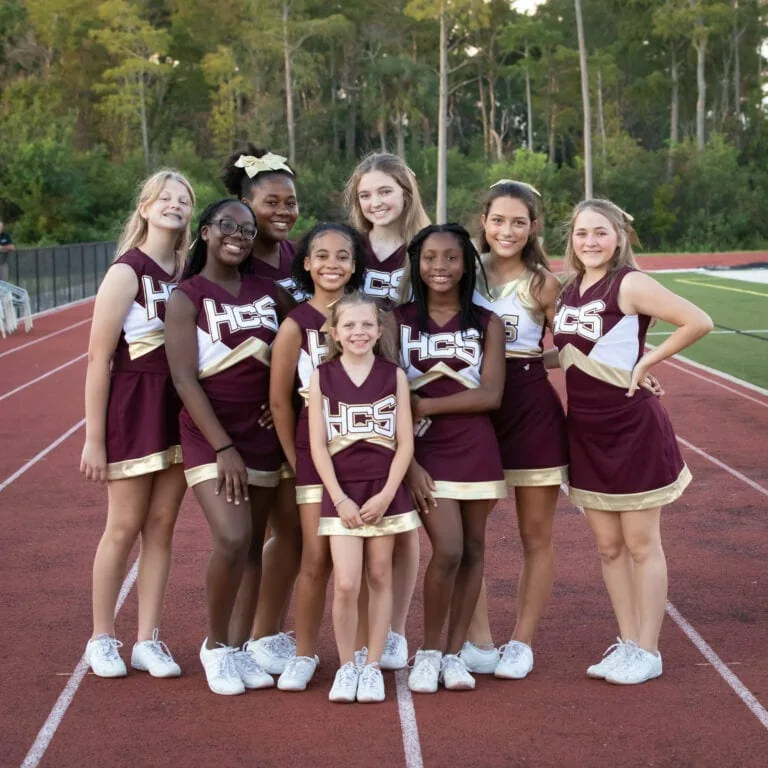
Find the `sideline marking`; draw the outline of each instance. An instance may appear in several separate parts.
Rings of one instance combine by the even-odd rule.
[[[668,363],[674,367],[678,367],[685,372],[693,373],[680,366],[676,366],[670,361],[674,360],[684,363],[700,370],[706,371],[712,375],[719,377],[745,388],[753,391],[768,397],[768,389],[759,386],[730,374],[720,371],[681,355],[676,355],[662,362]],[[747,397],[742,393],[736,393],[743,397]],[[652,347],[654,345],[646,345]],[[718,383],[713,381],[712,383]]]
[[[66,432],[22,466],[22,467],[0,483],[0,492],[25,473],[57,447],[81,427],[85,424],[85,417]]]
[[[768,333],[768,329],[756,329],[734,330],[730,329],[726,330],[720,329],[710,331],[707,335],[724,334],[728,335],[733,334],[747,334]],[[648,332],[646,336],[666,336],[670,335],[675,331],[659,331],[655,332]]]
[[[705,641],[671,603],[667,601],[665,611],[680,628],[692,643],[715,669],[736,694],[761,723],[768,730],[768,712],[751,692],[728,667]]]
[[[398,710],[401,723],[401,727],[406,768],[423,768],[423,759],[421,751],[418,729],[412,695],[407,683],[408,675],[408,668],[397,670],[395,674],[397,694]]]
[[[20,345],[4,352],[0,353],[0,358],[34,345],[91,321],[91,317],[56,331],[29,342]]]
[[[676,278],[675,282],[688,284],[698,286],[708,287],[721,290],[736,292],[768,298],[768,293],[764,292],[760,292],[726,286],[722,286],[715,284]]]
[[[25,758],[21,768],[35,768],[40,763],[79,687],[87,673],[89,666],[83,653],[63,691],[58,698]],[[136,580],[138,571],[138,557],[122,583],[115,611],[116,617]]]
[[[0,401],[5,399],[41,381],[86,357],[89,354],[86,352],[59,366],[33,379],[0,396]]]

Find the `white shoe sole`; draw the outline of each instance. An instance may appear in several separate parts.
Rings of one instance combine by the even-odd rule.
[[[229,696],[236,695],[240,695],[245,693],[245,686],[241,689],[225,689],[217,688],[209,683],[208,684],[209,690],[215,694],[220,695]]]
[[[128,676],[127,675],[127,669],[123,670],[118,670],[111,672],[107,674],[98,672],[89,664],[91,671],[94,675],[104,679],[116,679]]]
[[[130,667],[138,671],[147,672],[153,677],[159,679],[177,678],[181,676],[181,668],[163,671],[162,673],[155,673],[149,668],[139,662],[134,662],[132,659]]]
[[[255,683],[249,683],[243,682],[244,687],[248,690],[255,690],[268,689],[274,687],[275,683],[273,678],[270,677],[268,683],[266,679],[262,681]]]
[[[386,696],[378,697],[363,697],[357,696],[357,703],[380,703],[385,701]]]
[[[467,691],[475,689],[475,682],[470,683],[454,683],[449,686],[444,684],[445,689],[449,691]]]
[[[408,667],[407,666],[407,660],[393,660],[385,659],[383,656],[380,663],[381,670],[388,671],[394,671]]]
[[[659,671],[658,673],[654,673],[642,679],[629,681],[611,678],[610,675],[606,676],[605,680],[609,683],[616,685],[636,685],[644,683],[662,676],[663,672]]]
[[[468,671],[473,674],[494,674],[500,660],[498,657],[493,661],[484,662],[478,665],[473,665],[469,663],[462,657],[463,660]]]
[[[520,680],[525,679],[529,675],[533,668],[531,668],[521,674],[517,672],[506,672],[497,668],[494,672],[494,677],[501,679],[516,680]]]

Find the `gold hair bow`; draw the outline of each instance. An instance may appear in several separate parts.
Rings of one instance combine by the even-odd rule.
[[[271,171],[284,171],[294,176],[293,171],[286,163],[287,158],[270,152],[259,158],[249,155],[241,155],[235,163],[236,167],[244,169],[249,178],[253,178],[260,173]]]
[[[626,222],[630,224],[634,221],[634,217],[624,210],[618,206],[615,206],[624,218]]]
[[[517,180],[509,179],[501,179],[494,183],[490,187],[491,189],[496,186],[503,184],[510,183],[517,184],[527,189],[540,199],[542,199],[542,195],[538,190],[529,183]]]

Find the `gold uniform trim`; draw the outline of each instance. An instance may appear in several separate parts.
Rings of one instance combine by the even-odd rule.
[[[131,478],[164,470],[175,464],[183,463],[181,445],[175,445],[166,450],[147,456],[135,459],[131,459],[107,464],[107,480],[118,480]]]
[[[334,456],[349,447],[363,440],[388,449],[395,451],[397,444],[395,439],[379,436],[373,431],[369,432],[352,435],[346,435],[333,438],[327,445],[330,456]]]
[[[477,482],[456,482],[435,480],[436,487],[432,494],[434,498],[441,498],[457,500],[468,500],[501,499],[507,497],[507,486],[505,480]]]
[[[673,483],[659,489],[629,494],[611,494],[588,491],[570,487],[570,499],[573,504],[589,509],[620,512],[650,509],[663,506],[677,500],[692,480],[692,476],[685,463],[678,477]]]
[[[508,348],[505,352],[506,359],[533,359],[535,358],[542,359],[542,351],[540,347],[535,349],[516,349],[510,350]]]
[[[444,363],[440,362],[434,366],[427,372],[422,375],[412,379],[409,383],[410,390],[414,391],[444,376],[458,382],[469,389],[479,388],[479,384],[457,372]]]
[[[296,486],[296,503],[300,505],[307,504],[318,504],[322,502],[323,488],[323,484],[319,484],[313,485]]]
[[[532,292],[532,283],[536,273],[527,268],[522,275],[515,279],[493,288],[488,287],[483,271],[477,270],[476,289],[488,302],[492,303],[511,296],[516,296],[521,305],[535,322],[541,324],[546,316],[540,310]],[[487,257],[483,262],[486,267]]]
[[[629,388],[632,372],[614,367],[590,358],[569,342],[559,353],[560,365],[564,372],[573,364],[580,370],[594,378],[624,389]]]
[[[405,513],[382,518],[378,525],[370,525],[366,524],[356,529],[349,529],[344,526],[340,518],[335,517],[331,518],[322,517],[319,522],[318,535],[339,536],[373,537],[399,534],[422,527],[421,519],[415,509]]]
[[[217,465],[216,462],[197,466],[185,471],[185,475],[188,487],[192,487],[205,481],[210,480],[215,480],[218,475]],[[279,484],[280,476],[280,470],[270,471],[264,471],[247,468],[248,480],[248,485],[274,488]]]
[[[255,358],[265,365],[270,367],[271,347],[261,339],[251,337],[231,350],[218,360],[199,371],[198,378],[203,379],[220,373],[249,358]]]
[[[164,329],[158,329],[137,340],[128,343],[129,356],[132,361],[151,352],[163,346],[164,344]]]
[[[568,484],[568,465],[558,466],[558,467],[534,469],[504,470],[506,484],[509,488],[520,487],[559,486],[564,483]]]

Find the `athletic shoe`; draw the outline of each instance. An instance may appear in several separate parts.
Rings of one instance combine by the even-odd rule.
[[[500,651],[494,647],[485,648],[468,641],[463,644],[462,650],[459,655],[468,670],[473,673],[480,674],[493,674],[500,660]]]
[[[207,638],[203,643],[200,650],[200,659],[205,671],[207,681],[211,692],[222,695],[237,695],[245,692],[245,687],[236,667],[234,657],[235,649],[231,647],[220,644],[214,649],[207,649]]]
[[[603,654],[603,659],[598,663],[591,666],[587,669],[587,675],[592,678],[599,679],[605,679],[608,673],[612,671],[615,667],[622,663],[628,650],[635,644],[630,642],[625,643],[621,638],[617,637],[617,642],[609,647]]]
[[[366,666],[368,653],[368,649],[365,645],[359,650],[354,651],[354,661],[359,670]]]
[[[381,670],[395,670],[407,667],[408,663],[408,648],[406,638],[402,635],[389,629],[381,660]]]
[[[88,641],[86,648],[85,655],[87,661],[95,675],[106,678],[114,678],[127,676],[127,669],[117,650],[124,644],[107,634],[100,634]]]
[[[246,689],[254,690],[274,687],[274,678],[266,672],[254,659],[247,649],[247,643],[245,643],[242,648],[235,648],[233,654],[235,665],[238,673]]]
[[[385,689],[383,676],[378,664],[374,663],[363,667],[360,673],[357,691],[357,701],[361,703],[372,703],[385,701]]]
[[[319,664],[319,657],[296,656],[290,659],[286,665],[285,669],[278,679],[277,686],[279,690],[297,692],[305,690]]]
[[[180,667],[174,660],[170,651],[165,643],[159,640],[159,631],[155,627],[151,640],[138,642],[133,646],[131,658],[131,666],[135,669],[149,672],[151,676],[158,678],[167,678],[178,677],[182,674]]]
[[[510,679],[523,679],[532,671],[534,664],[534,657],[531,647],[524,643],[515,640],[511,640],[506,645],[502,647],[502,657],[493,673],[497,678]]]
[[[296,654],[296,643],[291,633],[280,633],[248,641],[245,648],[253,657],[256,662],[268,673],[274,675],[281,675],[287,664]]]
[[[350,703],[355,701],[357,693],[360,673],[358,667],[352,662],[348,662],[339,668],[335,676],[333,685],[329,694],[329,701],[340,703]]]
[[[464,690],[474,690],[476,682],[467,669],[462,659],[457,654],[448,654],[442,657],[441,672],[441,680],[447,690],[463,691]]]
[[[437,650],[419,650],[416,654],[413,666],[409,674],[408,683],[409,688],[412,692],[419,693],[434,693],[437,691],[442,659],[442,653]]]
[[[625,655],[624,661],[612,669],[605,677],[606,681],[613,684],[628,685],[639,684],[661,676],[663,671],[661,654],[651,652],[634,645]]]

